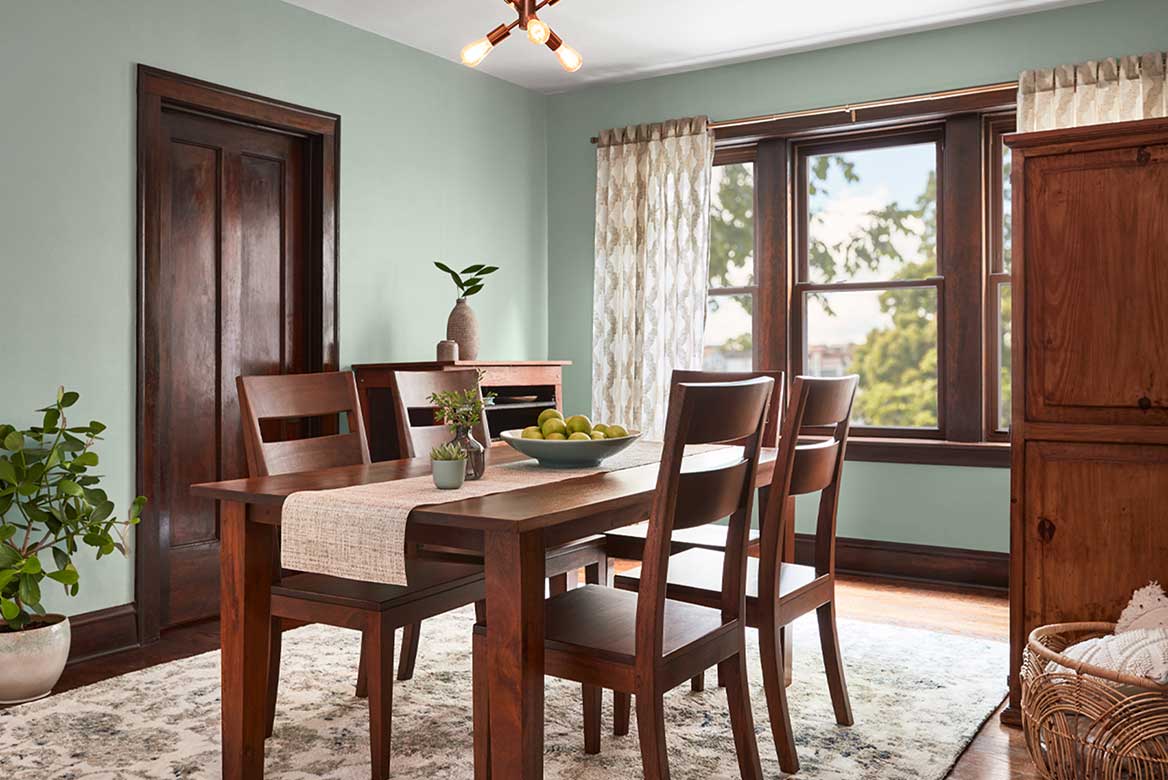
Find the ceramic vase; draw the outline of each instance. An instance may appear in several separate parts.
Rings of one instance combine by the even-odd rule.
[[[437,488],[446,490],[457,489],[463,485],[466,477],[466,460],[432,460],[432,474],[434,483]]]
[[[68,618],[61,615],[49,615],[37,620],[43,621],[34,627],[12,632],[0,631],[0,706],[36,700],[48,695],[61,676],[68,658],[71,641],[71,628]]]
[[[473,310],[467,302],[466,298],[458,298],[455,306],[448,317],[447,328],[447,339],[457,342],[459,359],[464,360],[473,360],[477,359],[479,344],[479,336],[478,323]]]

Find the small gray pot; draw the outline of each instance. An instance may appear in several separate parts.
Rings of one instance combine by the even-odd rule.
[[[459,489],[463,485],[466,475],[466,459],[446,461],[431,460],[433,481],[437,488],[447,490]]]

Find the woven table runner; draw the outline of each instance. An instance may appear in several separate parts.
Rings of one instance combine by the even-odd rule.
[[[660,462],[662,443],[638,441],[600,466],[576,469],[554,469],[539,467],[534,459],[489,467],[481,480],[467,482],[459,490],[438,490],[430,475],[330,490],[300,492],[289,495],[283,504],[281,526],[281,564],[288,569],[393,585],[407,585],[405,561],[406,520],[413,508],[478,497]],[[713,448],[708,447],[686,448],[689,455]]]

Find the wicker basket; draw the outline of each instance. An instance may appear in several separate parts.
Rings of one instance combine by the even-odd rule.
[[[1069,646],[1089,638],[1111,634],[1116,626],[1108,622],[1050,624],[1036,629],[1029,636],[1021,675],[1023,727],[1029,752],[1044,777],[1053,780],[1168,780],[1168,686],[1157,685],[1142,677],[1132,677],[1073,660],[1061,654]]]

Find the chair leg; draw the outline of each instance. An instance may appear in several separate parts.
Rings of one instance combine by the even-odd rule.
[[[582,684],[583,694],[584,740],[586,754],[599,754],[601,745],[601,707],[602,689],[598,686]]]
[[[585,584],[605,585],[609,587],[610,583],[606,581],[602,581],[602,574],[607,577],[608,566],[606,557],[601,561],[585,566]]]
[[[393,680],[394,628],[379,615],[371,618],[365,634],[368,639],[367,676],[370,719],[371,767],[373,780],[387,780],[390,775],[390,764]]]
[[[266,706],[266,737],[271,737],[273,733],[279,682],[282,645],[282,622],[280,618],[272,618],[269,648],[268,683]]]
[[[398,666],[397,677],[398,681],[406,681],[411,679],[413,675],[420,641],[421,621],[407,626],[403,632],[403,642]]]
[[[631,694],[614,691],[614,723],[613,730],[614,736],[627,736],[629,732],[631,704]]]
[[[762,772],[751,707],[744,650],[740,649],[738,654],[720,663],[719,668],[723,670],[728,700],[731,725],[741,777],[745,780],[761,780]]]
[[[773,737],[782,771],[788,774],[796,774],[800,768],[788,706],[784,670],[784,638],[785,628],[774,625],[774,615],[770,614],[762,620],[759,629],[760,653],[765,692]]]
[[[367,660],[369,656],[368,645],[368,640],[366,632],[362,631],[361,642],[361,646],[355,694],[358,698],[367,698],[368,694],[367,665]]]
[[[844,671],[839,646],[837,626],[833,600],[819,607],[817,611],[820,640],[830,694],[837,723],[841,725],[852,726],[854,722],[845,680]]]
[[[720,667],[718,667],[717,672],[717,684],[719,688],[725,688],[727,684],[722,671]]]
[[[669,771],[664,722],[663,691],[655,690],[651,685],[637,691],[636,711],[639,741],[645,780],[669,780]]]
[[[691,680],[691,691],[696,693],[704,691],[705,679],[705,673],[704,671],[694,676]]]
[[[474,632],[472,643],[472,722],[474,773],[475,780],[487,780],[491,777],[490,758],[489,697],[486,636]]]

